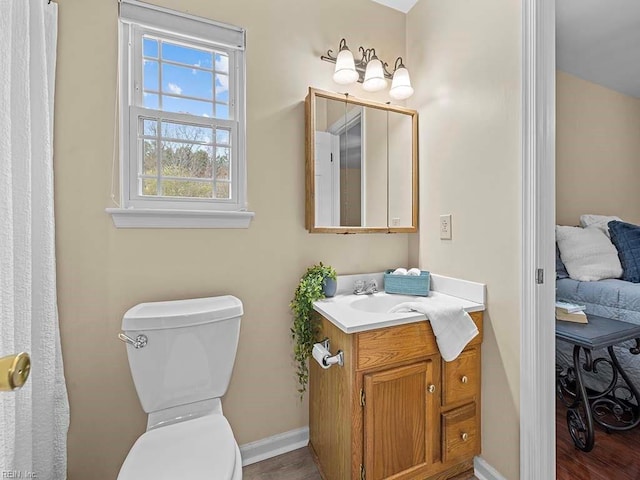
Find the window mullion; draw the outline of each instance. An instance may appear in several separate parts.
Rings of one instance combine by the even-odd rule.
[[[158,88],[158,104],[159,110],[163,111],[163,85],[162,81],[163,81],[162,75],[163,69],[163,53],[162,55],[163,47],[163,39],[158,38],[158,83],[159,81]]]
[[[214,145],[210,148],[212,148],[212,173],[211,177],[213,198],[217,198],[216,189],[217,182],[216,181],[216,173],[217,151],[217,141],[214,139],[217,138],[217,129],[213,129],[214,141]]]
[[[163,153],[161,139],[162,124],[162,120],[158,118],[157,122],[156,135],[156,149],[157,153],[156,160],[156,167],[157,171],[156,174],[157,178],[156,193],[157,196],[162,196],[163,192],[163,187],[161,179],[162,177],[162,157]]]

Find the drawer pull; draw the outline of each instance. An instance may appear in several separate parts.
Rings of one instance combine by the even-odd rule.
[[[465,375],[461,377],[461,381],[463,384],[467,384],[468,382],[468,377]]]
[[[436,390],[436,386],[434,384],[430,384],[427,389],[429,393],[433,394]]]
[[[466,442],[468,439],[468,434],[465,432],[464,431],[461,435],[461,437],[462,441]]]

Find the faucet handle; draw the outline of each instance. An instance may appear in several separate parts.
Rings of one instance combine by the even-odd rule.
[[[363,292],[365,288],[365,284],[364,280],[356,280],[354,283],[354,293],[357,294]]]
[[[375,293],[379,290],[378,289],[377,283],[375,279],[372,279],[367,282],[367,288],[366,286],[367,293]]]

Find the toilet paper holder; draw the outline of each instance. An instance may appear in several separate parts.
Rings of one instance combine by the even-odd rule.
[[[324,366],[328,367],[332,365],[344,366],[344,352],[339,349],[335,355],[325,355],[322,360]],[[330,351],[330,341],[328,337],[319,342],[329,353]]]

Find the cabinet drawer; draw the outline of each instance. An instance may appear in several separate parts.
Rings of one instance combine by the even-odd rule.
[[[357,369],[362,370],[411,360],[415,360],[438,353],[438,349],[432,329],[429,323],[425,321],[410,324],[367,331],[357,334]]]
[[[444,369],[443,376],[443,405],[474,400],[480,389],[480,365],[479,352],[477,348],[473,348],[462,352],[458,358],[451,362],[443,362]]]
[[[478,426],[478,419],[476,415],[476,406],[474,402],[470,404],[442,414],[442,448],[443,462],[446,463],[452,460],[473,456],[480,453],[480,434]]]

